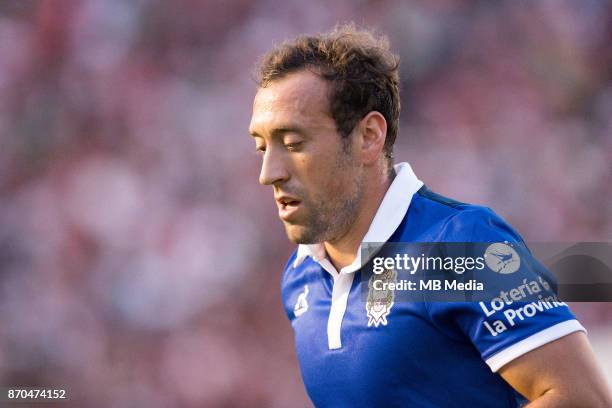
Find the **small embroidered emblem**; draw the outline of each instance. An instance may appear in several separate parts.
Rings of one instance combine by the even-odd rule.
[[[387,316],[390,314],[391,309],[394,304],[394,291],[384,288],[384,283],[388,283],[395,282],[397,274],[393,269],[387,269],[382,274],[374,275],[369,279],[368,285],[369,289],[366,305],[366,309],[368,318],[368,327],[374,326],[377,327],[381,324],[385,326],[388,324]],[[374,289],[374,281],[378,281],[382,282],[376,286],[383,287],[384,289],[378,290]]]
[[[298,296],[294,309],[294,313],[295,317],[299,317],[300,316],[308,310],[308,307],[307,296],[309,292],[308,285],[304,285],[304,291]]]

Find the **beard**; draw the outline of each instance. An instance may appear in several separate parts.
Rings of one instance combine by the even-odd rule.
[[[337,240],[346,234],[356,219],[363,197],[363,183],[360,169],[350,165],[339,164],[337,174],[347,174],[346,180],[339,182],[336,177],[331,178],[323,193],[316,194],[309,196],[303,192],[296,191],[306,209],[303,219],[295,223],[284,222],[285,229],[289,240],[296,244],[313,244]],[[348,161],[345,157],[343,162]]]

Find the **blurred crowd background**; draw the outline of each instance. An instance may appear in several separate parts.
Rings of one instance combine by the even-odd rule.
[[[612,225],[612,3],[604,0],[545,0],[536,2],[445,0],[426,2],[387,1],[159,0],[5,0],[0,3],[0,365],[0,385],[67,386],[74,406],[101,407],[308,407],[293,349],[291,328],[280,307],[279,274],[292,249],[277,218],[271,190],[258,185],[259,160],[247,131],[255,86],[253,68],[259,56],[276,43],[301,33],[326,31],[339,22],[352,21],[387,34],[401,59],[402,113],[395,160],[410,162],[418,176],[436,191],[460,200],[489,205],[516,227],[527,241],[611,241]],[[574,309],[591,334],[599,358],[611,375],[612,303],[574,304]]]

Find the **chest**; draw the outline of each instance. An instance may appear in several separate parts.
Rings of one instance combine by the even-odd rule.
[[[390,406],[468,406],[460,398],[469,399],[476,395],[483,400],[504,398],[507,402],[508,389],[498,377],[492,374],[468,339],[442,333],[429,317],[427,306],[424,302],[407,302],[384,293],[373,294],[367,280],[362,280],[358,270],[348,282],[340,283],[347,290],[337,291],[339,283],[324,271],[306,268],[306,274],[296,274],[284,284],[283,295],[284,303],[294,331],[296,350],[304,382],[310,396],[316,406]],[[462,381],[468,371],[471,382]],[[472,394],[465,391],[471,387],[475,388]],[[480,406],[471,399],[470,406]],[[483,386],[489,394],[483,395]]]

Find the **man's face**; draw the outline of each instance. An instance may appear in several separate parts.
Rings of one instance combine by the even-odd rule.
[[[255,97],[251,122],[249,131],[255,140],[256,148],[262,155],[262,165],[259,180],[261,184],[272,185],[280,217],[284,224],[289,239],[295,243],[315,243],[336,240],[344,236],[353,222],[362,199],[361,167],[352,149],[352,137],[344,141],[336,130],[335,122],[329,113],[326,81],[306,70],[292,73],[259,89]]]

